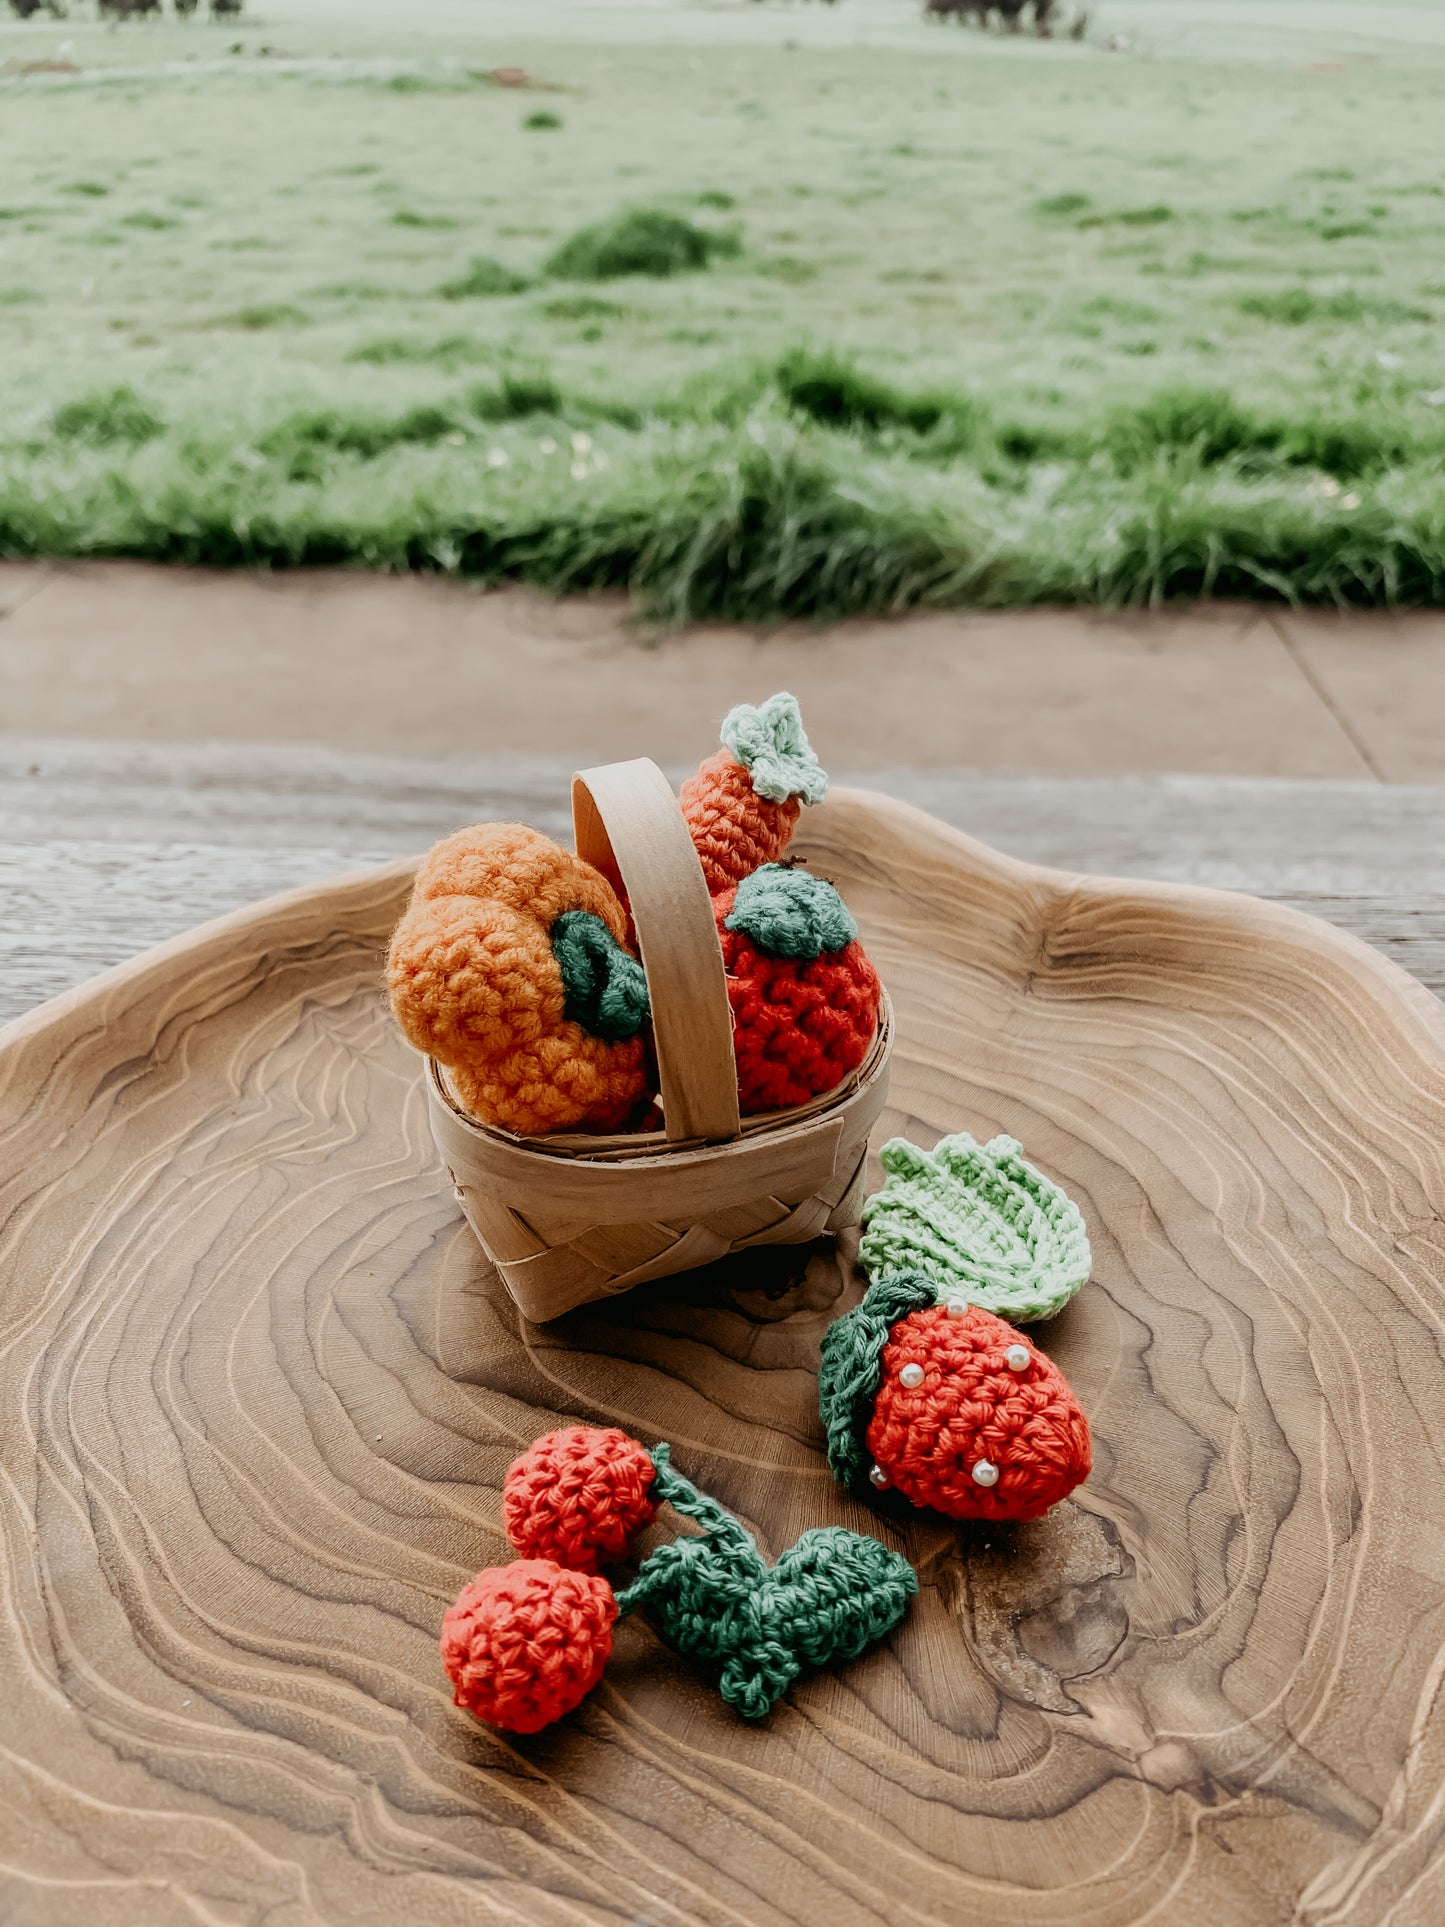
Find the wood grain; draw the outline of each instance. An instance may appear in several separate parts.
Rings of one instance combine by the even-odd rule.
[[[391,1030],[377,984],[382,943],[407,887],[404,864],[256,909],[114,973],[0,1034],[0,1509],[5,1579],[0,1655],[0,1917],[18,1922],[799,1923],[1435,1923],[1445,1911],[1445,1362],[1445,1012],[1367,947],[1287,909],[1171,885],[1111,885],[1006,861],[904,807],[848,795],[809,815],[805,853],[843,887],[898,1007],[890,1131],[1011,1131],[1084,1205],[1097,1276],[1047,1338],[1094,1421],[1098,1466],[1076,1503],[1013,1533],[889,1518],[839,1494],[824,1470],[813,1383],[821,1330],[860,1288],[845,1255],[753,1254],[535,1327],[521,1322],[461,1221],[430,1147],[418,1064]],[[587,1709],[533,1741],[494,1738],[451,1709],[433,1646],[442,1606],[475,1566],[501,1557],[499,1479],[518,1446],[565,1414],[672,1440],[680,1463],[778,1551],[809,1524],[872,1529],[919,1564],[924,1588],[904,1629],[863,1661],[801,1684],[762,1730],[744,1727],[636,1622]]]

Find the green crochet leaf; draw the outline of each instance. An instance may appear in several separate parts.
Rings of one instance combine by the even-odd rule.
[[[635,1036],[647,1022],[650,1012],[649,992],[642,964],[621,946],[603,920],[593,912],[571,911],[563,913],[551,927],[550,942],[564,982],[564,1015],[604,1041],[619,1042]]]
[[[801,869],[770,863],[751,873],[738,886],[734,908],[725,921],[726,929],[744,932],[767,957],[813,962],[820,954],[842,950],[857,937],[857,925],[832,884]]]
[[[645,1605],[665,1640],[680,1653],[718,1668],[721,1697],[747,1719],[763,1718],[805,1668],[855,1657],[899,1623],[919,1585],[910,1563],[874,1540],[839,1527],[807,1530],[769,1569],[742,1523],[671,1468],[669,1448],[661,1443],[651,1453],[657,1469],[654,1495],[703,1525],[703,1536],[681,1538],[658,1548],[643,1561],[633,1584],[616,1594],[620,1614]]]
[[[887,1182],[865,1205],[858,1261],[874,1279],[902,1272],[921,1274],[933,1284],[935,1301],[959,1296],[1015,1324],[1050,1318],[1059,1312],[1091,1276],[1092,1258],[1082,1215],[1067,1194],[1024,1160],[1018,1142],[1002,1135],[981,1146],[965,1132],[943,1139],[930,1154],[900,1138],[890,1141],[880,1154]]]
[[[724,718],[720,741],[751,774],[753,788],[758,795],[780,803],[795,795],[807,804],[821,802],[826,795],[829,781],[805,734],[798,702],[790,693],[781,692],[769,698],[762,706],[738,705]]]
[[[819,1404],[830,1468],[840,1483],[850,1487],[859,1481],[863,1467],[862,1440],[881,1381],[881,1356],[892,1326],[912,1312],[937,1303],[938,1294],[931,1280],[918,1273],[898,1273],[873,1282],[859,1305],[832,1323],[822,1339],[819,1378]]]

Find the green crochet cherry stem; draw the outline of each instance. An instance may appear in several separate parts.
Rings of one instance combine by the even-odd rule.
[[[668,1444],[653,1447],[656,1497],[703,1526],[703,1535],[685,1537],[658,1548],[642,1561],[633,1583],[615,1594],[620,1615],[646,1605],[664,1639],[683,1655],[720,1666],[720,1696],[746,1718],[763,1718],[804,1669],[855,1657],[898,1624],[919,1585],[911,1564],[874,1540],[838,1527],[807,1530],[769,1569],[743,1524],[672,1468]]]
[[[884,1188],[865,1203],[858,1261],[875,1282],[898,1273],[932,1280],[934,1301],[962,1298],[1016,1325],[1054,1317],[1091,1276],[1092,1258],[1082,1215],[1067,1194],[1026,1161],[1016,1140],[1001,1134],[984,1145],[960,1132],[926,1152],[900,1138],[887,1143],[880,1154],[886,1177]]]

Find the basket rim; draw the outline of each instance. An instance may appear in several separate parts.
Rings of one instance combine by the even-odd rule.
[[[739,1136],[715,1140],[703,1138],[668,1139],[661,1132],[533,1135],[518,1135],[480,1121],[463,1107],[451,1089],[444,1066],[433,1057],[426,1058],[429,1089],[454,1120],[476,1138],[554,1162],[607,1166],[673,1162],[680,1154],[719,1153],[768,1135],[781,1139],[811,1124],[830,1112],[841,1109],[888,1074],[894,1038],[894,1010],[885,985],[880,984],[879,1017],[872,1042],[862,1063],[834,1088],[804,1105],[744,1118]]]

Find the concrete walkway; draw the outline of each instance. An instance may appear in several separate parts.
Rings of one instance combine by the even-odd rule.
[[[727,706],[788,686],[801,698],[813,736],[834,766],[1043,771],[1066,775],[1161,772],[1445,782],[1445,616],[1295,615],[1226,604],[1148,615],[1056,610],[912,617],[760,632],[707,625],[651,644],[630,626],[620,598],[554,603],[519,590],[483,594],[457,583],[333,572],[268,577],[107,564],[74,566],[0,564],[0,733],[15,736],[308,744],[385,753],[532,752],[592,761],[650,752],[683,764],[706,752]]]

